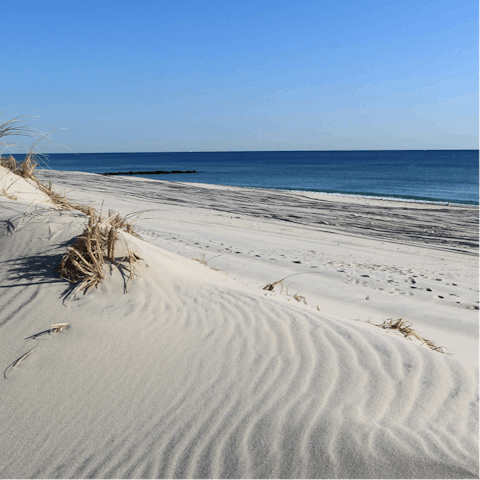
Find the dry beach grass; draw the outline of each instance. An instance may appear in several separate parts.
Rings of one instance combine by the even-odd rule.
[[[74,293],[84,291],[88,293],[92,288],[97,286],[105,278],[105,263],[109,264],[128,271],[128,279],[125,289],[129,286],[136,274],[135,263],[142,258],[130,249],[127,242],[121,234],[122,230],[130,234],[134,233],[133,228],[128,222],[117,214],[113,214],[104,220],[91,209],[88,215],[88,224],[85,230],[77,239],[74,245],[68,247],[68,251],[63,257],[57,269],[60,273],[60,277],[65,279],[74,284],[79,283]],[[120,239],[124,240],[127,250],[126,254],[117,259],[115,253],[115,245]]]
[[[410,323],[406,322],[402,319],[392,320],[394,319],[387,319],[381,324],[374,324],[378,327],[383,328],[381,329],[395,330],[399,332],[407,339],[412,340],[413,337],[418,340],[423,344],[427,345],[431,349],[440,353],[444,353],[444,347],[437,346],[435,343],[420,336],[412,327]]]

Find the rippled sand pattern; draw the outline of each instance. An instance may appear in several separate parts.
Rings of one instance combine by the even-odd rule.
[[[66,239],[74,235],[79,222],[71,215],[40,214],[23,226],[24,239],[43,232],[42,242],[20,242],[15,234],[3,236],[2,262],[7,262],[7,277],[22,269],[31,276],[29,285],[18,283],[0,290],[3,309],[0,329],[11,339],[9,348],[1,354],[2,364],[35,343],[37,351],[0,384],[2,429],[1,478],[466,478],[478,477],[478,388],[476,368],[379,330],[373,326],[327,318],[306,306],[292,305],[239,286],[226,286],[215,272],[200,264],[168,255],[139,241],[137,248],[149,265],[127,295],[118,295],[122,280],[117,272],[92,295],[71,300],[68,307],[45,305],[45,295],[59,299],[67,286],[34,263],[25,261],[26,254],[55,256]],[[46,337],[32,344],[24,339],[60,310],[72,327],[61,334]],[[22,322],[23,337],[18,334],[18,322]]]

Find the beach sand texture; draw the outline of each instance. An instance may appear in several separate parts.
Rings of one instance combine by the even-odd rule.
[[[139,273],[125,294],[126,276],[119,268],[107,269],[104,281],[87,295],[72,296],[72,285],[60,279],[53,268],[87,223],[81,212],[55,210],[44,197],[32,200],[36,188],[30,184],[15,189],[16,200],[0,195],[0,358],[5,378],[0,382],[2,447],[0,451],[0,477],[12,478],[478,478],[478,209],[321,196],[49,171],[38,175],[73,200],[130,216],[145,241],[124,233],[118,244],[119,253],[126,244],[144,259],[138,262]],[[389,318],[404,318],[424,337],[447,349],[448,356],[376,325]],[[60,322],[70,324],[63,331],[26,339]],[[2,191],[13,179],[0,170]],[[271,291],[262,288],[292,274]],[[33,349],[30,354],[13,367],[14,362]]]

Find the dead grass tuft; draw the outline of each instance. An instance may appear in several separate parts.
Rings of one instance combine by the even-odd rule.
[[[300,303],[305,303],[303,304],[307,305],[307,302],[305,297],[300,295],[298,293],[293,295],[293,298],[299,302]]]
[[[105,276],[104,267],[106,263],[127,269],[129,273],[126,291],[137,272],[134,264],[142,258],[131,250],[126,242],[127,254],[120,258],[115,258],[115,246],[121,231],[132,232],[132,226],[117,214],[115,214],[104,220],[91,209],[88,216],[89,221],[85,230],[77,239],[74,245],[70,246],[57,268],[61,277],[74,284],[79,284],[75,290],[75,294],[81,291],[87,293],[101,282]]]
[[[414,338],[418,340],[423,344],[427,345],[431,350],[437,351],[441,353],[448,354],[448,352],[445,352],[446,347],[442,347],[435,345],[435,343],[431,341],[426,339],[420,335],[412,328],[412,324],[405,321],[401,318],[396,320],[390,319],[385,320],[382,324],[374,324],[370,322],[373,325],[385,329],[396,330],[400,332],[404,337],[410,340]]]
[[[30,179],[34,179],[38,182],[33,174],[34,170],[38,164],[38,160],[37,162],[38,155],[31,150],[27,155],[23,161],[19,162],[11,155],[7,157],[0,157],[0,165],[6,168],[15,174],[23,178]]]

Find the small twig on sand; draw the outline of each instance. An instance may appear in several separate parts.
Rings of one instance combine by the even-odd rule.
[[[275,282],[271,283],[268,284],[263,287],[263,289],[269,291],[273,291],[275,286],[280,284],[282,288],[281,289],[281,293],[283,290],[282,282],[288,278],[298,275],[314,274],[318,274],[320,272],[298,272],[300,273],[295,273],[287,276]]]
[[[23,355],[7,367],[4,371],[4,378],[7,379],[7,378],[6,374],[9,368],[12,368],[12,370],[24,359],[28,356],[34,351],[36,350],[36,347],[31,350]]]
[[[68,323],[57,323],[59,324],[55,324],[51,325],[51,328],[35,334],[25,338],[25,340],[30,339],[35,339],[40,336],[47,334],[54,333],[58,333],[63,331],[68,325]]]

